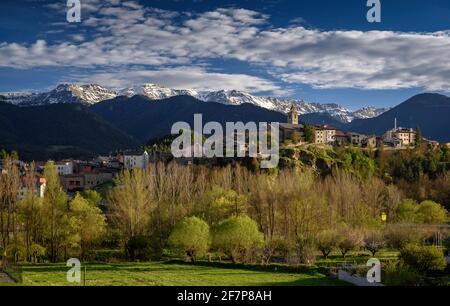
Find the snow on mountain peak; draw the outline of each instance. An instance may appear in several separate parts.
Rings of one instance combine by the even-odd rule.
[[[254,96],[246,92],[235,90],[201,91],[189,89],[173,89],[151,83],[131,87],[116,91],[108,89],[98,84],[90,84],[82,85],[65,83],[59,85],[54,89],[48,92],[40,93],[8,93],[2,94],[6,99],[7,102],[21,106],[42,105],[58,103],[79,103],[87,105],[91,105],[106,100],[112,99],[118,96],[125,96],[130,97],[136,95],[141,95],[145,96],[151,100],[160,100],[169,98],[174,96],[187,95],[194,97],[201,101],[208,102],[213,102],[231,105],[237,105],[248,103],[264,108],[280,112],[287,113],[293,104],[295,105],[300,115],[312,113],[326,113],[343,122],[350,122],[355,119],[364,119],[378,116],[388,110],[387,108],[378,109],[374,107],[366,107],[356,111],[352,111],[336,103],[324,104],[307,102],[303,100],[282,98]]]

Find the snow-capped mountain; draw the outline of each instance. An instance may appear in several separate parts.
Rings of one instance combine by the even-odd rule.
[[[357,119],[365,119],[377,117],[382,114],[390,110],[392,108],[377,108],[370,106],[369,107],[365,107],[354,112],[353,114],[356,120]]]
[[[154,84],[147,84],[123,89],[117,91],[108,89],[96,84],[81,85],[71,84],[61,84],[49,92],[39,93],[8,93],[0,94],[5,97],[6,102],[21,106],[44,105],[58,103],[79,103],[87,105],[91,105],[106,100],[112,99],[118,96],[126,96],[143,95],[152,100],[161,100],[175,96],[184,95],[192,96],[204,102],[214,102],[231,105],[237,105],[248,103],[264,108],[285,113],[288,112],[293,104],[296,106],[300,115],[312,113],[326,113],[339,120],[347,123],[357,119],[365,119],[378,116],[390,109],[384,108],[380,109],[373,107],[366,107],[357,111],[353,111],[335,103],[325,104],[307,102],[303,100],[271,97],[258,97],[245,92],[234,90],[204,91],[198,91],[190,89],[172,89]]]
[[[87,105],[91,105],[99,102],[117,97],[117,93],[115,91],[107,89],[99,85],[93,84],[84,85],[66,84],[61,84],[54,89],[48,92],[36,93],[6,93],[0,94],[6,97],[7,102],[20,106],[34,106],[51,104],[62,103],[78,103]]]

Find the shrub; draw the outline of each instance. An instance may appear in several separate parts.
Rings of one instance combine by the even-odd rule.
[[[386,228],[384,235],[388,246],[395,249],[401,249],[408,244],[412,244],[421,242],[425,238],[425,234],[422,230],[418,229],[412,230],[410,227],[398,225],[391,225]]]
[[[444,207],[439,204],[432,201],[425,201],[420,204],[418,209],[416,218],[420,223],[429,224],[445,224],[448,220],[448,212]]]
[[[415,201],[410,199],[407,199],[402,201],[399,205],[397,209],[397,217],[399,222],[412,224],[417,222],[416,214],[419,208],[419,204]]]
[[[39,262],[43,259],[46,254],[46,248],[38,244],[35,243],[30,246],[30,251],[29,249],[31,260],[35,263]]]
[[[405,264],[412,268],[416,269],[420,272],[441,271],[445,269],[447,265],[447,263],[443,253],[439,248],[432,246],[422,246],[411,244],[409,244],[400,250],[400,260]]]
[[[383,284],[390,286],[417,286],[422,284],[423,280],[422,275],[415,269],[409,266],[403,264],[399,262],[389,262],[384,268],[384,273],[382,279]]]
[[[264,236],[258,229],[257,223],[247,216],[241,216],[237,217],[232,217],[221,222],[213,228],[213,245],[217,250],[222,251],[230,257],[234,264],[240,259],[248,259],[252,257],[251,251],[256,247],[264,246]]]
[[[385,245],[384,237],[380,231],[372,230],[374,231],[370,231],[365,234],[364,243],[364,248],[369,251],[370,251],[373,257],[375,256],[378,251],[382,249]]]
[[[102,250],[95,250],[94,253],[93,260],[99,262],[108,262],[119,261],[124,259],[124,255],[122,250],[118,249],[104,249]]]
[[[326,230],[319,233],[316,238],[316,243],[317,247],[322,253],[324,258],[327,259],[329,255],[333,250],[333,249],[337,247],[339,243],[339,236],[337,231],[335,230]]]
[[[209,225],[204,221],[196,217],[191,217],[185,219],[178,224],[177,225],[172,232],[169,238],[169,245],[171,246],[176,250],[183,253],[193,262],[198,258],[204,256],[209,249],[210,243]]]
[[[126,251],[129,258],[134,261],[135,260],[147,260],[150,258],[151,252],[151,242],[149,238],[145,236],[139,235],[138,236],[134,236],[129,239],[125,246]]]
[[[280,257],[284,260],[286,260],[293,249],[293,247],[284,239],[280,238],[276,238],[268,241],[266,241],[264,249],[262,253],[263,258],[262,259],[263,263],[267,263],[266,264],[270,263],[271,259],[276,256]]]
[[[14,244],[11,244],[6,247],[6,251],[7,257],[15,263],[22,261],[25,259],[25,255],[26,251],[24,246],[20,244],[16,243],[12,243]]]

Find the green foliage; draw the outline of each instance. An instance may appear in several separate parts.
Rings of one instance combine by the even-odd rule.
[[[401,202],[397,209],[397,217],[400,222],[414,224],[412,223],[423,224],[445,224],[448,220],[448,213],[446,209],[439,204],[432,201],[424,201],[419,204],[413,200],[409,199]]]
[[[246,213],[247,204],[247,200],[245,196],[237,194],[234,190],[226,190],[218,186],[214,186],[210,191],[205,192],[203,196],[196,205],[195,214],[205,220],[210,224],[214,224],[231,216],[238,216]]]
[[[423,284],[423,276],[414,268],[404,264],[400,262],[390,262],[385,265],[383,270],[384,274],[382,279],[384,284],[388,286],[417,286]]]
[[[415,201],[411,199],[407,199],[402,201],[399,205],[397,209],[397,217],[399,222],[412,224],[417,222],[417,212],[419,208],[419,204]]]
[[[82,192],[81,191],[81,196],[88,201],[94,206],[98,206],[100,203],[102,199],[101,195],[96,191],[94,190],[86,190]]]
[[[257,223],[247,216],[241,216],[237,217],[232,217],[225,220],[213,227],[213,247],[218,250],[223,252],[229,256],[233,262],[237,262],[240,259],[247,259],[253,255],[252,251],[256,248],[264,246],[264,236],[258,229]]]
[[[447,263],[442,250],[436,247],[432,246],[424,246],[413,244],[409,244],[400,250],[400,260],[406,265],[419,271],[424,273],[432,271],[440,271],[446,269]]]
[[[416,148],[421,148],[423,141],[422,131],[421,131],[420,127],[417,127],[416,129],[415,144]]]
[[[39,262],[45,257],[46,253],[46,248],[36,243],[35,243],[30,246],[30,254],[33,262],[35,263]]]
[[[176,225],[170,236],[168,241],[170,246],[186,255],[193,262],[195,262],[197,258],[203,257],[209,249],[210,243],[209,225],[204,221],[196,217],[185,218],[185,219]]]
[[[98,250],[95,250],[94,253],[93,260],[99,262],[111,262],[124,260],[125,258],[123,250],[117,249],[102,249]]]
[[[304,131],[305,141],[309,143],[314,143],[315,141],[315,130],[313,126],[309,124],[305,124],[304,127]]]
[[[152,252],[151,241],[149,237],[141,235],[137,235],[132,237],[126,242],[125,249],[129,258],[133,261],[136,260],[147,260],[149,259]]]
[[[77,236],[79,247],[81,250],[81,256],[83,259],[87,255],[87,251],[92,248],[94,244],[102,237],[105,232],[106,226],[106,218],[95,204],[97,196],[94,196],[94,200],[89,201],[79,194],[76,194],[73,200],[69,204],[70,214],[71,212],[70,222],[72,229]],[[91,193],[91,196],[96,194]]]
[[[418,222],[426,224],[444,224],[448,222],[448,211],[443,207],[439,204],[432,201],[423,201],[419,206],[417,212],[417,217]]]
[[[44,176],[47,181],[46,189],[43,201],[43,208],[44,238],[49,243],[47,250],[51,261],[57,261],[62,247],[71,244],[70,226],[68,214],[67,196],[61,187],[58,173],[56,167],[53,162],[48,162],[44,168]]]

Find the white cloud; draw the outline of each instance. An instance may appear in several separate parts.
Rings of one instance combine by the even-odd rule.
[[[40,39],[32,44],[0,43],[0,67],[30,68],[38,66],[93,67],[123,71],[131,65],[151,66],[150,72],[159,71],[158,77],[169,74],[168,66],[183,66],[172,70],[181,73],[195,73],[197,68],[185,68],[200,62],[212,63],[215,59],[228,59],[239,60],[266,70],[281,81],[292,84],[307,84],[319,88],[337,88],[390,89],[420,87],[436,90],[450,90],[450,41],[449,32],[424,33],[409,33],[385,31],[322,31],[291,25],[286,28],[273,28],[268,22],[269,16],[245,9],[221,9],[197,14],[168,11],[152,8],[146,8],[134,1],[125,2],[90,0],[86,3],[91,13],[80,26],[90,33],[94,33],[93,37],[71,35],[72,39],[61,43],[49,43]],[[271,82],[259,79],[255,88],[271,88]],[[218,74],[215,78],[226,75],[225,84],[239,86],[241,82],[231,82],[226,74]],[[190,87],[204,86],[199,82],[208,82],[200,76]],[[200,75],[215,75],[204,69]],[[189,78],[188,74],[182,82],[187,83]],[[135,75],[136,71],[129,71]]]

